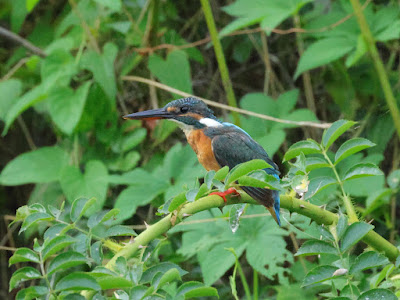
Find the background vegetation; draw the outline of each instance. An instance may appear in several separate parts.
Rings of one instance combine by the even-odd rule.
[[[0,3],[0,124],[2,131],[0,146],[0,227],[1,299],[22,299],[78,299],[95,295],[96,299],[183,299],[187,298],[256,299],[397,299],[400,295],[399,246],[400,134],[400,19],[399,2],[394,0],[292,0],[172,1],[150,0],[71,0],[67,1],[5,0]],[[128,113],[162,106],[171,100],[192,94],[203,97],[221,118],[241,126],[261,144],[280,167],[283,179],[279,184],[256,170],[266,166],[256,161],[230,171],[205,173],[174,123],[122,121],[121,116]],[[227,207],[218,196],[206,196],[213,190],[234,186],[236,180],[254,186],[261,185],[282,190],[282,228],[278,227],[265,210],[249,198],[231,199]]]

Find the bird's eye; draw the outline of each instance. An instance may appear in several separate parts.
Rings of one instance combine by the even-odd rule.
[[[187,113],[189,109],[187,106],[184,106],[180,108],[180,112],[183,113]]]

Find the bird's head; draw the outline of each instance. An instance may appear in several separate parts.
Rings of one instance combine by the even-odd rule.
[[[213,111],[207,107],[207,105],[202,101],[193,97],[189,97],[172,101],[162,108],[158,109],[143,111],[123,116],[124,119],[145,119],[149,120],[160,119],[167,119],[178,122],[184,129],[199,129],[207,126],[211,127],[214,126],[218,126],[221,124],[214,115]]]

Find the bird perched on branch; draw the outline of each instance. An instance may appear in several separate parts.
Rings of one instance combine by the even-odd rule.
[[[218,170],[226,165],[231,169],[237,165],[255,159],[262,159],[274,168],[265,168],[266,173],[279,179],[279,173],[277,165],[272,161],[264,149],[255,141],[245,131],[233,124],[219,121],[214,115],[213,111],[202,101],[193,97],[189,97],[172,101],[162,108],[135,113],[124,116],[125,119],[145,119],[149,120],[160,119],[166,119],[177,122],[183,130],[186,136],[188,142],[196,154],[199,161],[206,170]],[[279,192],[275,190],[245,186],[240,186],[245,192],[267,208],[280,226],[280,203]],[[226,201],[226,195],[231,194],[238,194],[235,189],[231,188],[226,191],[214,193],[222,197]]]

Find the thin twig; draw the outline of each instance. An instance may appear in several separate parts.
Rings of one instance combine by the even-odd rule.
[[[28,60],[28,58],[26,57],[20,60],[12,67],[8,73],[4,75],[2,79],[0,81],[5,81],[12,77],[16,71],[24,65]]]
[[[20,114],[17,118],[17,120],[21,128],[24,135],[31,150],[36,150],[37,148],[29,131],[24,120],[23,119],[21,115]]]
[[[319,33],[327,31],[332,29],[340,25],[348,20],[355,14],[351,13],[334,23],[323,27],[318,29],[311,29],[307,30],[302,28],[297,27],[288,29],[268,28],[264,28],[256,27],[258,28],[239,30],[223,36],[221,37],[241,35],[256,33],[264,31],[269,31],[278,34],[283,35],[295,33]],[[165,49],[183,49],[196,47],[211,42],[211,37],[206,37],[202,39],[191,43],[183,45],[163,44],[153,47],[149,48],[133,48],[133,50],[141,54],[153,53],[155,51]],[[365,9],[366,7],[372,0],[367,0],[361,9]]]
[[[0,246],[0,250],[9,251],[10,251],[14,252],[18,249],[14,247]]]
[[[13,41],[19,44],[34,53],[42,57],[46,57],[47,55],[43,50],[37,47],[31,43],[27,40],[16,34],[10,31],[5,28],[0,26],[0,35]]]
[[[184,97],[195,97],[205,102],[206,104],[223,109],[237,112],[243,114],[263,119],[280,123],[291,124],[299,126],[306,126],[325,129],[330,127],[332,123],[319,123],[307,121],[295,121],[282,119],[242,109],[215,102],[208,99],[202,98],[179,90],[168,86],[161,83],[137,76],[123,76],[121,80],[130,81],[141,82],[147,84],[156,86],[156,87],[167,91],[173,93],[180,95]]]

